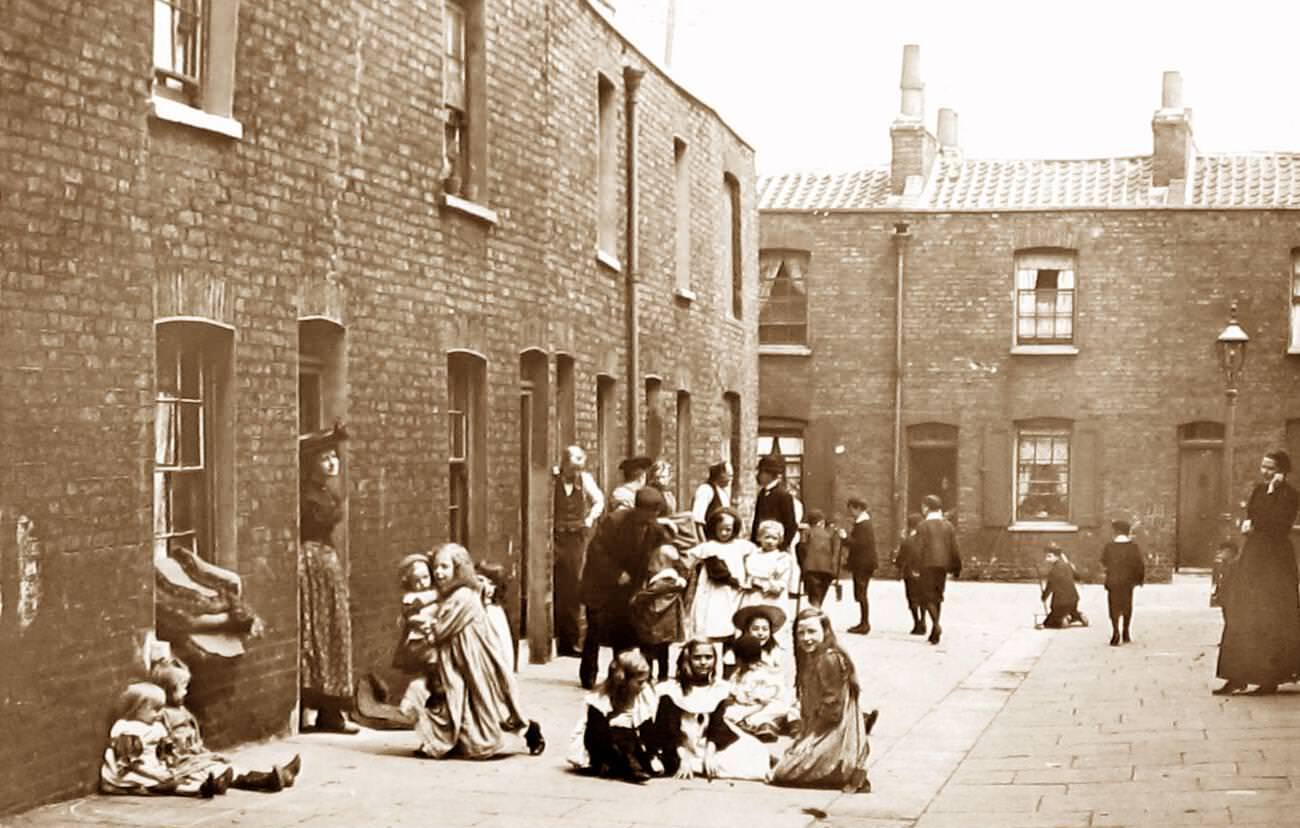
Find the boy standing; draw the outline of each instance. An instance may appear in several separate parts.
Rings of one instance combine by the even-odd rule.
[[[1103,549],[1101,561],[1105,569],[1105,587],[1107,591],[1109,612],[1112,628],[1111,647],[1131,642],[1130,632],[1133,590],[1135,586],[1143,585],[1145,574],[1144,559],[1138,544],[1131,539],[1131,523],[1118,518],[1111,523],[1113,538]]]
[[[850,497],[846,505],[854,520],[852,527],[844,537],[848,549],[847,560],[853,579],[854,598],[860,608],[860,622],[846,630],[851,633],[866,634],[870,633],[868,590],[870,580],[877,566],[877,556],[873,529],[866,502],[859,497]]]
[[[820,608],[834,576],[835,566],[835,551],[832,545],[832,534],[826,523],[824,513],[818,510],[811,510],[808,514],[808,527],[803,533],[803,539],[799,544],[797,550],[797,559],[802,573],[804,588],[812,605]]]
[[[920,513],[912,513],[907,516],[907,525],[902,534],[895,558],[894,563],[904,583],[906,600],[914,624],[909,634],[918,635],[926,635],[925,609],[922,602],[919,563],[915,540],[916,530],[922,519]]]
[[[919,577],[919,598],[931,620],[929,643],[935,646],[939,643],[942,631],[939,621],[946,581],[949,573],[955,578],[960,576],[962,564],[954,526],[944,517],[942,501],[937,495],[926,495],[922,502],[923,519],[917,526],[915,540]]]

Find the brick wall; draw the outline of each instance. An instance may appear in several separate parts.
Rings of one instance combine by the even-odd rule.
[[[663,378],[665,457],[676,455],[673,400],[679,388],[692,393],[691,481],[702,480],[726,437],[725,391],[744,399],[742,457],[754,454],[757,234],[752,151],[709,110],[649,64],[581,0],[488,1],[489,162],[483,203],[499,215],[495,226],[441,206],[441,14],[436,5],[369,2],[241,5],[234,113],[245,133],[239,141],[149,116],[151,11],[141,4],[115,0],[75,12],[21,3],[0,33],[4,191],[0,195],[5,270],[0,280],[0,573],[0,656],[15,669],[0,670],[0,724],[9,747],[0,758],[0,814],[92,789],[114,696],[142,668],[140,650],[153,622],[151,550],[155,320],[186,315],[213,321],[233,331],[233,564],[268,631],[235,661],[197,668],[192,700],[215,747],[289,728],[297,693],[297,367],[299,318],[325,317],[343,326],[347,366],[345,476],[350,514],[338,537],[349,558],[357,671],[391,658],[397,559],[447,538],[447,352],[472,349],[487,363],[487,534],[472,552],[519,568],[519,355],[530,348],[545,352],[553,386],[556,354],[575,358],[577,441],[594,449],[596,376],[615,377],[619,441],[625,422],[624,276],[596,262],[595,79],[603,71],[623,94],[623,64],[647,69],[640,93],[640,373]],[[690,145],[693,302],[674,298],[673,137]],[[719,260],[724,171],[741,181],[746,305],[741,321],[730,318],[730,265]]]
[[[1246,497],[1262,452],[1284,444],[1286,420],[1300,417],[1300,358],[1285,355],[1290,252],[1300,241],[1300,221],[1289,211],[1127,211],[907,214],[886,212],[811,214],[772,212],[762,214],[762,247],[812,246],[808,282],[811,357],[762,356],[760,416],[808,418],[807,494],[811,505],[841,513],[846,495],[861,492],[875,508],[877,540],[891,547],[897,522],[892,502],[894,323],[897,259],[892,235],[896,220],[912,224],[905,265],[903,426],[936,421],[958,427],[957,517],[969,575],[982,578],[1033,578],[1046,542],[1060,542],[1087,577],[1100,577],[1098,555],[1113,517],[1134,518],[1155,579],[1167,579],[1176,561],[1179,472],[1178,426],[1197,420],[1224,420],[1223,381],[1214,344],[1233,299],[1240,300],[1240,319],[1252,338],[1237,418],[1234,490]],[[1097,430],[1100,504],[1095,523],[1071,533],[1011,532],[987,523],[982,511],[986,430],[1045,415],[1064,417]],[[1014,251],[1040,245],[1077,250],[1077,356],[1011,355]]]

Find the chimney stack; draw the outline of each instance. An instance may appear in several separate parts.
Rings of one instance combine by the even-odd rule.
[[[958,149],[958,128],[957,113],[949,108],[939,108],[938,113],[938,143],[941,150]]]
[[[936,140],[924,126],[924,85],[921,80],[919,45],[909,44],[904,47],[900,87],[901,91],[900,112],[891,126],[892,155],[891,160],[891,192],[895,194],[919,192],[924,185],[936,152]]]
[[[1161,106],[1154,115],[1152,122],[1153,135],[1152,184],[1158,187],[1169,187],[1176,182],[1185,183],[1189,179],[1195,156],[1195,147],[1192,135],[1191,110],[1183,106],[1183,86],[1181,74],[1176,71],[1167,71],[1163,73]]]

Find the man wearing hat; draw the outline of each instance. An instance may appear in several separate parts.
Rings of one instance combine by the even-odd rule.
[[[645,486],[649,469],[653,464],[653,459],[643,454],[626,458],[619,464],[620,471],[623,476],[623,483],[611,492],[610,501],[610,512],[633,508],[636,492]]]
[[[696,489],[692,503],[692,516],[700,536],[710,540],[706,528],[708,518],[718,510],[730,507],[731,503],[730,492],[733,471],[729,461],[721,461],[710,466],[708,472],[708,480]]]
[[[593,689],[597,677],[600,646],[610,646],[617,652],[638,646],[637,635],[630,616],[631,597],[644,583],[650,556],[661,544],[670,542],[670,533],[657,519],[665,506],[662,495],[653,487],[644,487],[635,492],[633,508],[616,510],[601,522],[589,546],[581,581],[581,599],[586,606],[587,632],[582,645],[579,679],[584,688]]]
[[[759,460],[756,477],[759,490],[756,497],[750,540],[758,544],[758,528],[765,519],[780,522],[785,530],[782,549],[791,550],[798,539],[799,523],[794,498],[783,482],[786,469],[784,458],[767,454]]]

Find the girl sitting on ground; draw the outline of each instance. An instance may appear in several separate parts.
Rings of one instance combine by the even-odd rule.
[[[783,672],[780,668],[774,668],[763,660],[763,643],[747,633],[733,642],[731,651],[736,661],[736,669],[731,678],[731,702],[725,709],[725,718],[741,730],[765,742],[774,742],[785,732],[793,719],[798,719],[787,696]]]
[[[431,627],[436,675],[445,699],[420,698],[419,682],[413,682],[403,702],[402,711],[416,717],[415,729],[422,741],[418,754],[432,759],[453,755],[473,759],[487,759],[504,751],[504,733],[522,731],[530,754],[538,755],[546,746],[539,725],[523,716],[511,664],[506,663],[482,599],[476,569],[467,549],[455,543],[440,545],[433,558],[433,580],[439,595],[438,609]]]
[[[161,687],[147,682],[137,682],[129,685],[119,698],[117,719],[112,726],[100,773],[100,791],[106,794],[162,795],[167,794],[210,798],[225,791],[231,784],[233,773],[227,766],[218,777],[211,772],[179,774],[170,769],[164,759],[171,745],[162,718],[167,696]]]
[[[615,656],[604,683],[586,695],[584,715],[575,729],[567,758],[569,763],[581,772],[638,783],[647,781],[655,772],[650,745],[653,740],[653,729],[658,700],[651,678],[650,665],[639,650],[625,650]]]
[[[184,705],[191,680],[191,673],[184,663],[174,659],[156,662],[151,670],[150,679],[166,693],[166,704],[162,710],[161,722],[166,730],[169,748],[165,753],[164,762],[174,774],[187,777],[210,774],[219,779],[226,778],[231,788],[277,792],[292,786],[301,767],[301,757],[295,754],[290,761],[282,765],[275,765],[268,771],[235,771],[230,760],[207,750],[202,739],[197,719]]]

